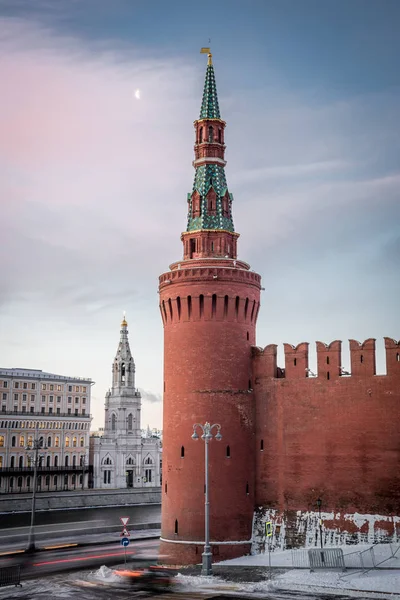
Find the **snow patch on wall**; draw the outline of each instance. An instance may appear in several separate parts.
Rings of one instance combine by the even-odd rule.
[[[253,522],[253,540],[251,554],[260,554],[268,551],[268,541],[271,546],[271,551],[280,551],[292,548],[306,548],[320,546],[321,536],[318,512],[310,511],[280,511],[263,507],[259,507],[255,512]],[[321,512],[322,528],[322,541],[324,546],[337,546],[359,544],[393,543],[400,542],[400,516],[389,516],[354,513],[354,514]],[[269,520],[272,524],[272,535],[269,539],[265,535],[265,525]]]

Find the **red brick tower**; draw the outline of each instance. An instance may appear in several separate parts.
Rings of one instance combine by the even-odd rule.
[[[252,376],[251,347],[255,344],[260,292],[260,276],[251,270],[247,263],[237,259],[237,239],[232,220],[232,195],[228,190],[225,176],[224,143],[225,123],[220,116],[212,59],[209,54],[200,118],[195,123],[195,178],[192,193],[188,194],[188,225],[181,237],[183,244],[183,259],[171,265],[170,270],[159,277],[160,308],[164,329],[164,413],[163,436],[162,538],[160,552],[170,564],[188,564],[201,562],[204,540],[204,442],[191,440],[194,423],[220,423],[222,442],[211,441],[209,451],[210,538],[214,557],[220,559],[239,556],[249,551],[254,507],[255,465],[254,457],[255,413]]]

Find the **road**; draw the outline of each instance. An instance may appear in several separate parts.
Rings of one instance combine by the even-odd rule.
[[[141,529],[140,525],[159,524],[161,519],[161,510],[160,505],[137,505],[137,506],[71,510],[67,511],[44,511],[36,513],[35,539],[39,548],[64,541],[72,542],[77,541],[81,542],[90,535],[102,534],[105,539],[109,539],[109,534],[115,533],[117,538],[121,525],[119,517],[126,516],[130,518],[128,529]],[[2,552],[25,547],[28,537],[30,515],[26,513],[0,514],[0,539]]]
[[[320,593],[312,594],[302,592],[274,590],[269,591],[264,594],[231,593],[223,590],[201,590],[184,586],[180,590],[177,586],[176,592],[159,593],[155,595],[138,592],[112,585],[108,585],[96,578],[96,573],[85,571],[73,574],[52,576],[43,579],[26,582],[21,589],[15,588],[0,588],[0,600],[53,600],[59,598],[65,600],[128,600],[138,599],[143,600],[156,597],[162,600],[246,600],[252,598],[262,598],[266,600],[332,600],[336,598],[336,600],[368,600],[364,595],[350,597],[342,594],[335,596]]]

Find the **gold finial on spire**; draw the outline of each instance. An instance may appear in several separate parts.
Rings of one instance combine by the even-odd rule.
[[[210,47],[203,47],[202,49],[201,47],[200,53],[207,53],[208,55],[208,65],[212,65],[212,56],[211,52]]]
[[[126,314],[124,310],[123,315],[123,320],[121,324],[121,327],[127,327],[128,325],[128,324],[126,320]]]

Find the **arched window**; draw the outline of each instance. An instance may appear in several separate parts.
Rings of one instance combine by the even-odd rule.
[[[80,447],[84,447],[84,437],[81,437],[80,440]]]
[[[65,446],[68,448],[70,445],[70,438],[67,436],[65,439]]]
[[[126,462],[127,465],[134,465],[134,459],[131,457],[129,457]]]
[[[116,429],[116,415],[114,414],[112,414],[111,421],[111,427],[112,431],[115,431]]]
[[[58,479],[57,475],[55,475],[53,481],[54,486],[57,487]]]
[[[20,456],[19,459],[19,468],[22,468],[23,466],[23,456]]]
[[[18,477],[17,484],[19,488],[22,488],[22,477],[20,477],[22,476]]]
[[[76,457],[74,454],[72,462],[74,467],[76,466]]]
[[[60,443],[60,439],[58,435],[57,437],[56,435],[54,445],[55,447],[59,447]]]
[[[76,476],[74,473],[72,476],[72,485],[75,485],[76,483]]]
[[[125,363],[122,363],[121,366],[121,381],[124,382],[125,382]]]
[[[48,456],[46,458],[46,466],[49,467],[50,467],[50,464],[51,458],[52,457]]]
[[[12,436],[12,444],[11,442],[12,447],[15,447],[16,445],[16,437],[14,436]]]
[[[11,468],[15,467],[15,458],[13,455],[10,460],[10,466]]]
[[[153,461],[151,457],[149,456],[145,459],[144,464],[147,465],[153,465]]]
[[[221,145],[222,141],[222,131],[220,128],[218,131],[218,141]]]
[[[51,437],[49,436],[47,440],[47,446],[50,447],[51,447],[52,443],[51,445]]]
[[[58,465],[58,458],[57,454],[54,458],[54,466],[57,467]]]
[[[203,127],[201,127],[199,131],[199,143],[202,143],[203,141]]]
[[[74,436],[73,439],[73,447],[77,447],[77,437]]]
[[[20,435],[19,443],[20,447],[24,447],[25,445],[25,437],[24,435]]]
[[[69,465],[69,457],[67,454],[65,457],[65,466],[68,467]]]
[[[50,475],[47,475],[45,479],[45,484],[48,488],[50,485]]]
[[[0,435],[0,447],[4,447],[4,436],[2,435]]]
[[[130,432],[133,428],[133,418],[132,414],[129,414],[128,417],[128,429]]]
[[[209,142],[213,142],[213,127],[211,126],[209,126],[208,131],[208,140]]]

